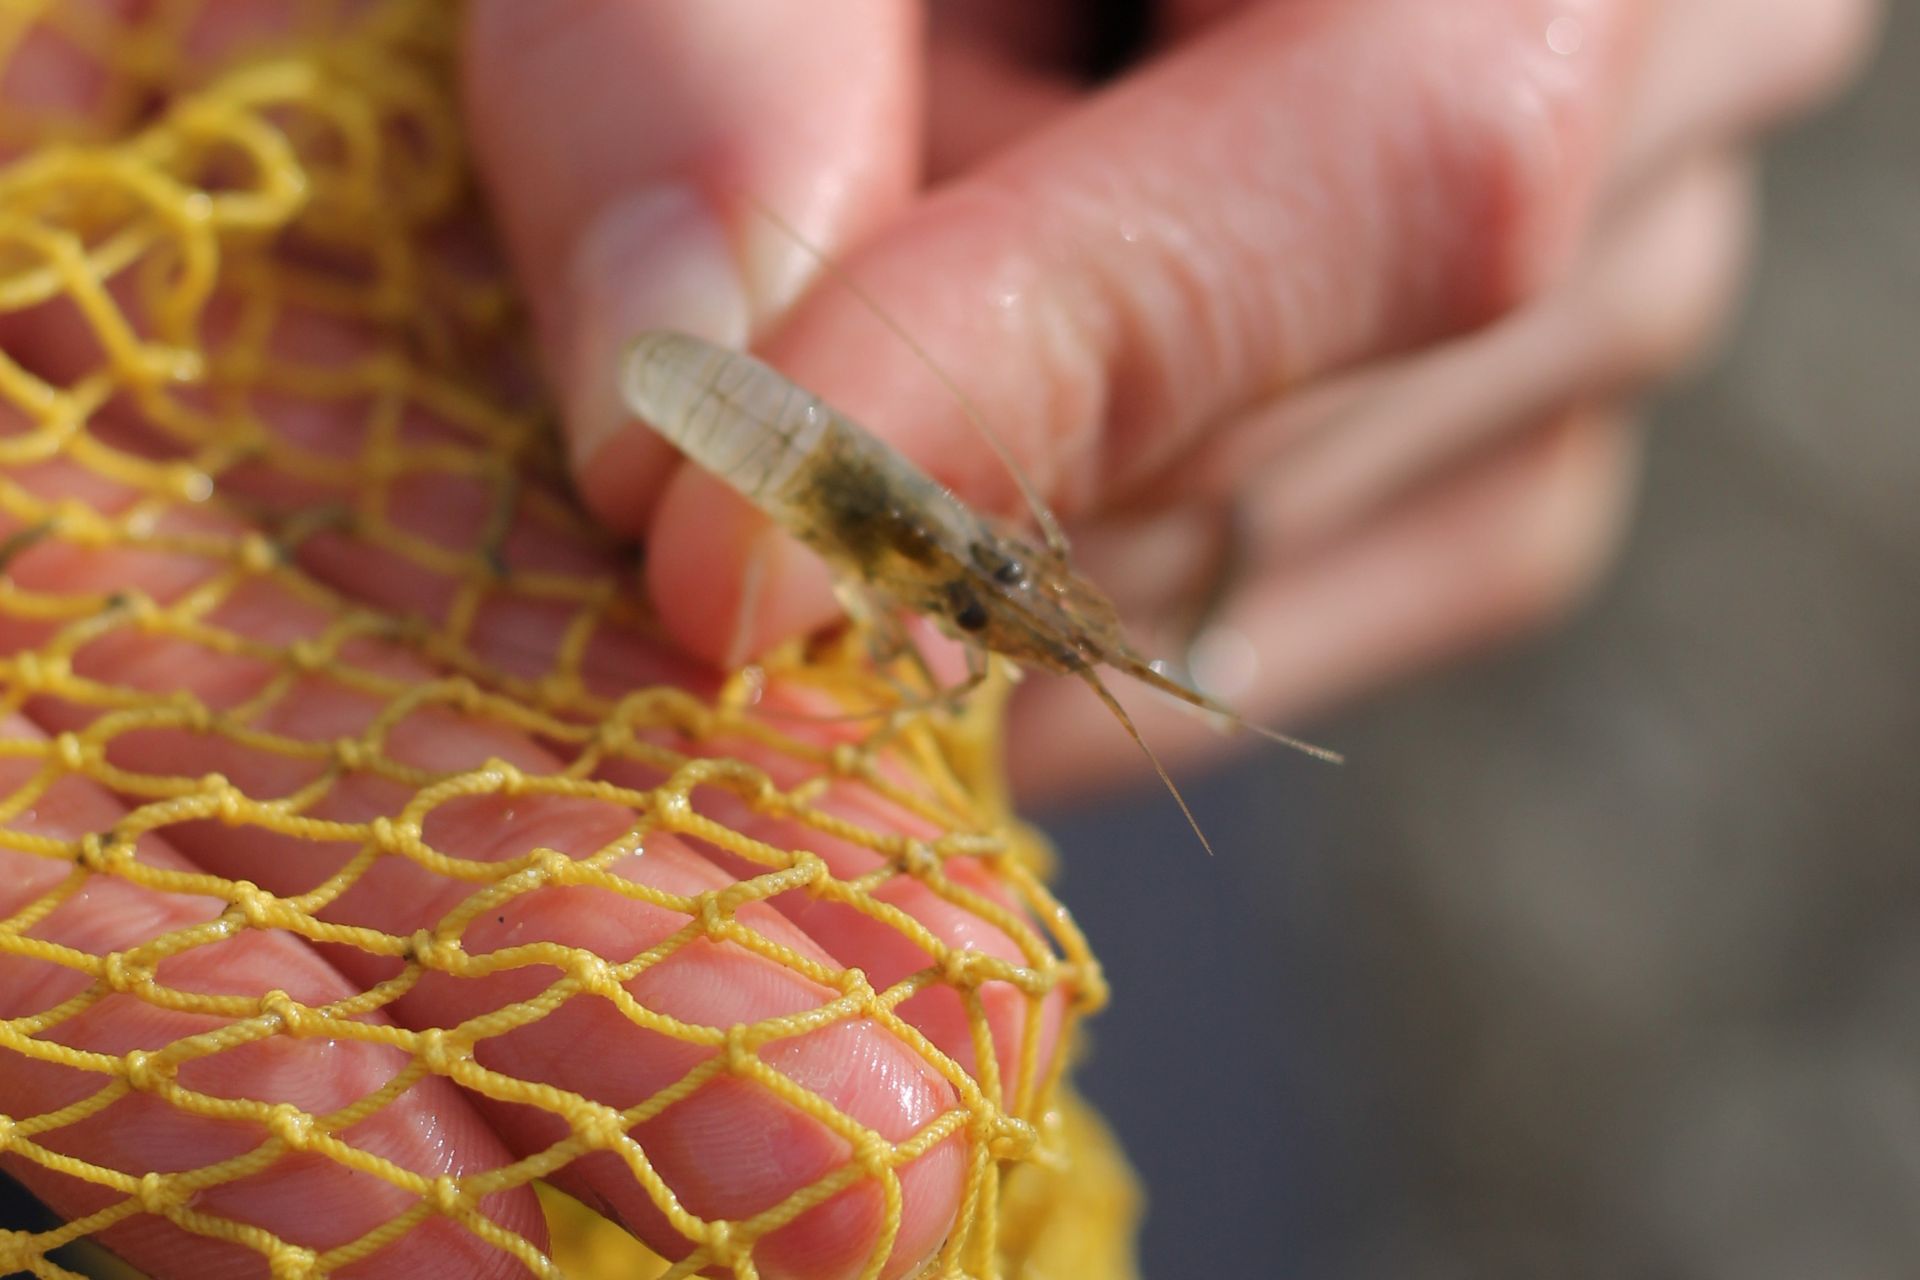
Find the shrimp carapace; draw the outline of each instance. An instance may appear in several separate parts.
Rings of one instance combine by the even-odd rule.
[[[999,522],[981,515],[883,441],[761,361],[688,335],[656,330],[634,340],[621,370],[621,389],[625,405],[700,466],[722,480],[823,558],[844,581],[882,604],[926,615],[952,638],[1024,665],[1086,680],[1148,756],[1185,812],[1185,801],[1096,670],[1106,666],[1192,705],[1324,760],[1339,762],[1337,753],[1249,724],[1225,706],[1158,671],[1128,643],[1110,598],[1073,569],[1060,549],[1035,544]]]

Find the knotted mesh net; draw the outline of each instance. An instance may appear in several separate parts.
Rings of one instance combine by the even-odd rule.
[[[997,767],[998,685],[954,713],[917,702],[852,633],[794,645],[759,668],[720,680],[667,657],[633,589],[633,552],[597,535],[572,506],[513,300],[477,212],[450,79],[457,10],[438,1],[0,0],[0,908],[0,1166],[51,1212],[46,1225],[0,1224],[0,1270],[64,1276],[123,1264],[158,1274],[1125,1275],[1134,1195],[1103,1130],[1057,1086],[1077,1019],[1104,999],[1098,964],[1044,882],[1044,851],[1008,815]]]

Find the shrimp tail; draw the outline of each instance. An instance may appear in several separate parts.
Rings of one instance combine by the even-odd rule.
[[[1236,726],[1281,745],[1337,766],[1346,762],[1341,753],[1279,732],[1245,719],[1229,707],[1164,674],[1131,652],[1105,655],[1106,664],[1140,682],[1193,706],[1225,718]]]
[[[1189,825],[1209,856],[1214,856],[1213,848],[1181,792],[1160,760],[1139,732],[1131,717],[1091,667],[1081,669],[1081,673],[1085,681],[1112,713],[1135,743],[1142,751],[1176,802]]]

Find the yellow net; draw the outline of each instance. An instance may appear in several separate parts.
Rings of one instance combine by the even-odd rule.
[[[122,1262],[152,1274],[1127,1275],[1135,1194],[1099,1123],[1055,1086],[1077,1019],[1104,999],[1098,964],[1042,882],[1041,851],[1007,816],[996,771],[997,693],[959,717],[906,709],[884,719],[825,721],[823,711],[900,701],[854,636],[792,649],[762,670],[718,682],[665,657],[631,591],[630,555],[598,538],[570,506],[508,292],[476,213],[449,80],[456,13],[443,2],[0,0],[0,886],[0,1166],[53,1211],[58,1227],[0,1230],[0,1270],[59,1276]]]

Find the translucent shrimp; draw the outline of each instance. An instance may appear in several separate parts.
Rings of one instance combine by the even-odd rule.
[[[1310,755],[1338,763],[1337,753],[1246,723],[1229,708],[1154,669],[1126,640],[1111,600],[1069,565],[1062,541],[1050,536],[1044,547],[977,513],[879,438],[755,358],[684,334],[656,330],[634,340],[621,367],[621,394],[628,409],[824,559],[844,584],[843,598],[871,615],[897,607],[924,615],[968,648],[977,679],[988,651],[1021,665],[1077,677],[1089,685],[1146,754],[1205,847],[1210,845],[1181,793],[1097,672],[1104,666]]]

